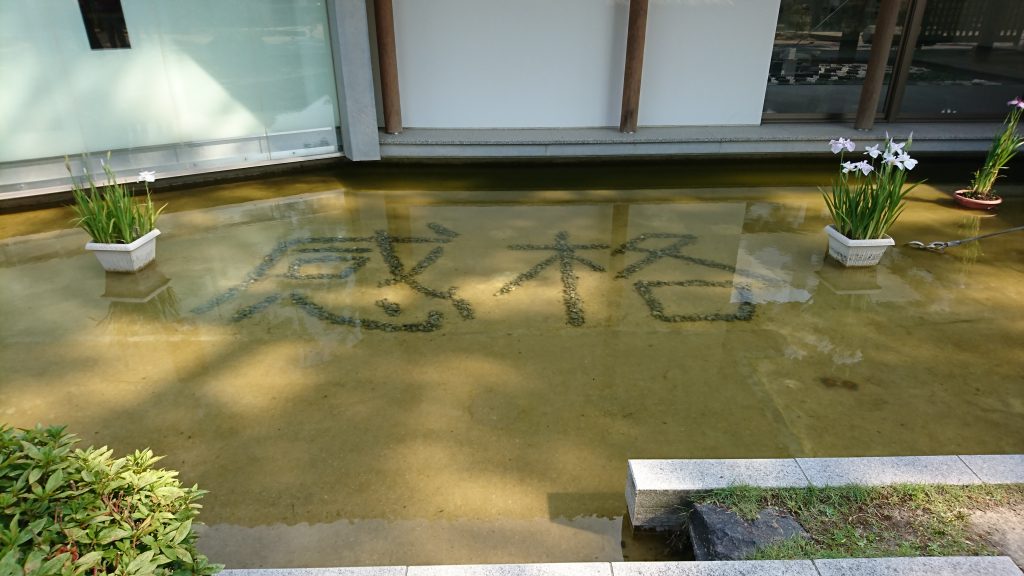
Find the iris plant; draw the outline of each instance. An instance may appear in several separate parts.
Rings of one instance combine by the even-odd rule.
[[[74,222],[88,233],[94,242],[128,244],[155,229],[157,218],[166,206],[157,208],[153,204],[147,184],[156,180],[154,171],[144,171],[139,173],[137,181],[145,183],[145,199],[139,202],[135,201],[128,186],[117,182],[116,176],[108,162],[101,162],[107,180],[107,184],[97,186],[88,170],[85,170],[84,182],[76,179],[72,175],[72,192],[75,202],[72,208],[76,215]],[[70,174],[70,163],[66,160],[65,164]]]
[[[1012,107],[1004,122],[1003,128],[995,137],[982,168],[975,172],[971,185],[971,190],[963,194],[972,198],[986,200],[997,198],[992,189],[1003,168],[1016,154],[1024,142],[1024,136],[1017,134],[1017,129],[1024,107],[1024,100],[1018,97],[1006,103]]]
[[[883,149],[881,143],[866,147],[864,153],[869,158],[857,162],[841,161],[841,171],[833,182],[830,190],[822,190],[825,202],[837,231],[851,239],[878,239],[883,237],[905,207],[904,198],[917,184],[905,186],[906,173],[916,167],[918,161],[911,158],[908,151],[912,140],[900,143],[888,137]],[[855,152],[855,143],[848,139],[840,138],[829,142],[833,154],[840,154],[843,161],[845,152]]]

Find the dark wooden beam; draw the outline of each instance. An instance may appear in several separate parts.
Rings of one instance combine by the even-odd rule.
[[[626,55],[623,83],[623,91],[621,107],[620,132],[629,133],[635,132],[637,128],[643,59],[645,42],[648,7],[648,0],[630,0],[629,9]]]
[[[385,127],[386,133],[395,134],[402,132],[402,123],[395,37],[392,0],[374,0],[374,11],[382,103]]]
[[[881,94],[887,64],[898,18],[901,0],[881,0],[873,37],[866,75],[862,86],[855,125],[857,129],[868,130],[872,128]]]
[[[909,78],[909,70],[915,53],[917,41],[920,34],[923,18],[923,14],[927,5],[927,0],[911,0],[904,26],[904,31],[900,49],[890,82],[890,87],[885,108],[885,118],[887,122],[895,122],[898,116]]]

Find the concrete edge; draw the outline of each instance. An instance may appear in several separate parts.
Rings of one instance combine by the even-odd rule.
[[[746,460],[629,460],[626,487],[627,506],[631,523],[636,528],[664,528],[671,518],[678,515],[677,508],[691,493],[742,484],[766,487],[840,486],[853,484],[880,486],[909,483],[962,485],[1024,483],[1024,454],[1006,455],[972,455],[830,458],[752,459]]]
[[[959,456],[960,460],[984,483],[994,484],[1017,483],[1024,483],[1024,453],[1015,455],[971,455]]]
[[[895,558],[853,558],[847,559],[690,562],[595,562],[573,563],[463,565],[359,567],[345,568],[243,569],[223,570],[223,576],[493,576],[848,576],[877,576],[892,575],[923,576],[937,574],[948,576],[1022,576],[1021,570],[1006,556],[986,557],[917,557]]]
[[[943,576],[1019,576],[1023,573],[1008,556],[961,556],[957,557],[925,557],[824,559],[812,560],[819,576],[881,576],[888,575],[915,576],[928,576],[941,574]]]

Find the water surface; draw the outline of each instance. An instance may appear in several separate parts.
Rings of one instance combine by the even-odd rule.
[[[0,216],[0,421],[17,426],[64,422],[88,444],[108,444],[120,453],[146,446],[168,457],[162,462],[211,492],[204,500],[202,549],[232,567],[571,561],[637,559],[651,554],[623,526],[625,459],[1024,453],[1024,243],[1017,233],[935,254],[897,245],[875,269],[845,271],[824,258],[826,213],[814,186],[699,186],[671,167],[642,187],[602,186],[526,186],[528,172],[503,190],[476,184],[476,175],[450,166],[444,190],[417,189],[414,182],[374,186],[374,179],[320,174],[229,184],[166,194],[173,210],[162,219],[157,264],[136,277],[105,276],[61,208]],[[993,216],[955,209],[945,185],[919,187],[892,234],[898,242],[950,240],[1024,224],[1020,186],[1006,188],[1012,199]],[[602,168],[590,168],[588,177],[599,182]]]

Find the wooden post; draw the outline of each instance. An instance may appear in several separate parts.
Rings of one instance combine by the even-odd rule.
[[[885,68],[888,61],[900,8],[901,0],[881,0],[866,74],[861,91],[855,126],[856,129],[867,130],[872,129],[885,75]]]
[[[621,107],[620,132],[629,133],[635,132],[637,128],[641,80],[648,8],[648,0],[630,0],[629,11],[626,54]]]
[[[911,0],[909,11],[904,28],[901,50],[900,49],[890,82],[890,87],[885,108],[885,118],[887,122],[894,122],[898,116],[909,77],[909,71],[915,52],[922,25],[924,12],[927,4],[927,0]]]
[[[378,54],[378,63],[380,75],[380,82],[385,131],[390,134],[396,134],[402,132],[402,125],[395,39],[392,0],[375,0],[374,8]]]

